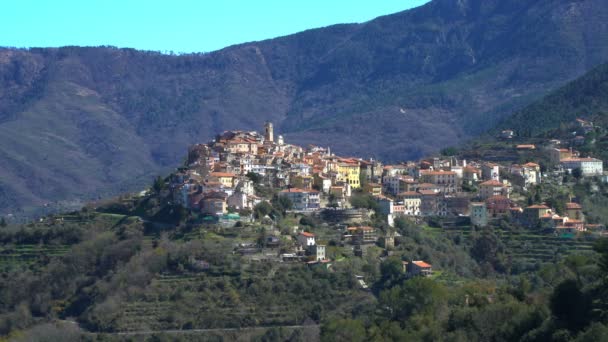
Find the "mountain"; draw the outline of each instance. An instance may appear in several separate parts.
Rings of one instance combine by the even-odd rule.
[[[226,128],[259,129],[266,120],[272,121],[288,142],[328,145],[341,154],[354,154],[392,160],[418,157],[444,146],[455,144],[494,126],[507,115],[577,77],[606,60],[608,53],[608,5],[603,0],[436,0],[420,7],[360,24],[337,25],[270,40],[239,45],[207,54],[173,55],[108,47],[78,47],[18,49],[0,48],[0,211],[4,213],[57,201],[66,206],[79,205],[79,201],[141,188],[154,176],[178,165],[188,144],[208,140]]]
[[[601,124],[608,124],[608,62],[595,68],[583,76],[571,82],[541,99],[508,117],[496,127],[503,129],[513,129],[523,135],[528,136],[537,135],[558,128],[563,122],[573,122],[578,118],[590,119]]]

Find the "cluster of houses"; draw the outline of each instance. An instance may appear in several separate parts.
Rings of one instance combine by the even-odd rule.
[[[321,194],[331,197],[333,205],[344,206],[352,191],[361,187],[361,177],[365,177],[366,181],[380,181],[383,171],[381,163],[353,158],[344,158],[332,154],[329,148],[311,146],[305,149],[299,146],[286,144],[280,135],[275,141],[272,123],[266,123],[264,135],[255,132],[227,131],[219,135],[212,143],[192,146],[189,150],[188,165],[174,174],[171,183],[171,190],[175,202],[187,208],[211,215],[224,215],[230,207],[237,209],[251,209],[263,199],[256,195],[252,178],[247,176],[254,174],[262,184],[277,189],[282,189],[278,195],[290,198],[294,211],[313,212],[322,208]]]
[[[312,146],[306,148],[286,143],[281,135],[275,140],[272,123],[265,123],[263,134],[253,131],[225,131],[208,144],[193,145],[189,150],[187,164],[171,176],[170,189],[174,202],[184,207],[211,217],[222,218],[233,212],[253,208],[261,202],[270,200],[256,193],[256,183],[278,190],[278,196],[289,198],[293,211],[308,214],[315,214],[331,207],[335,210],[350,210],[348,198],[356,191],[367,193],[377,202],[379,212],[386,216],[390,225],[400,216],[419,218],[427,216],[469,217],[473,225],[484,226],[493,218],[507,216],[526,226],[550,228],[556,231],[581,231],[587,229],[580,205],[576,203],[566,203],[567,211],[558,216],[557,211],[542,203],[522,208],[509,198],[515,187],[525,190],[544,181],[539,163],[530,162],[523,164],[500,165],[492,162],[459,160],[454,157],[432,158],[385,166],[378,161],[336,156],[327,148]],[[571,148],[566,149],[553,146],[546,151],[551,161],[567,173],[579,168],[582,177],[603,175],[603,161],[593,158],[583,158]],[[357,245],[364,243],[375,243],[378,238],[372,227],[356,227],[345,232],[345,238]],[[306,236],[306,244],[301,244],[307,256],[314,255],[313,261],[324,260],[325,246],[314,247],[314,237]],[[515,132],[508,130],[501,133],[502,139],[512,139]],[[589,123],[581,122],[582,127],[589,127]]]

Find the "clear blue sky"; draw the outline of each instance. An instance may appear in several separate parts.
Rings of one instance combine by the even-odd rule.
[[[109,45],[149,50],[183,52],[208,52],[234,44],[276,37],[318,27],[341,23],[364,22],[379,16],[397,12],[424,4],[429,0],[212,0],[175,0],[169,1],[109,0],[0,0],[0,46],[29,47],[52,47],[70,45],[90,46]]]

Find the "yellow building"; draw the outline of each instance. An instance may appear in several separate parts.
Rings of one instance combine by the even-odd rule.
[[[234,184],[234,180],[236,176],[236,175],[232,173],[218,172],[212,172],[211,171],[210,176],[217,179],[222,185],[232,188]]]
[[[360,166],[358,161],[353,159],[340,159],[338,163],[338,181],[341,181],[350,184],[351,188],[354,189],[360,188]]]

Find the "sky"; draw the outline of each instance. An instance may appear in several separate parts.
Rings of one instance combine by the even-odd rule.
[[[428,0],[206,0],[141,1],[137,0],[0,0],[0,46],[11,47],[55,47],[68,45],[91,46],[107,45],[165,52],[184,53],[213,51],[235,44],[277,37],[309,29],[341,23],[365,22],[379,16],[394,13],[425,4]]]

